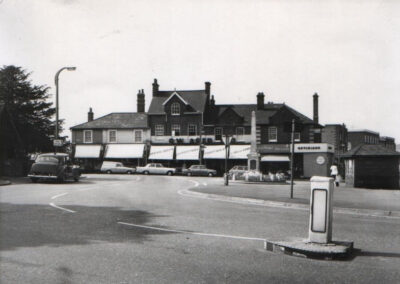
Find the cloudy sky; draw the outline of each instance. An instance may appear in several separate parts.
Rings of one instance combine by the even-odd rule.
[[[151,99],[151,84],[154,78],[158,79],[161,89],[203,89],[205,81],[209,81],[217,103],[255,103],[257,92],[265,92],[266,101],[283,102],[312,118],[312,96],[316,91],[320,96],[320,122],[324,124],[333,123],[345,123],[349,129],[369,129],[400,140],[400,1],[241,1],[230,0],[197,1],[73,0],[0,0],[0,65],[18,65],[31,72],[33,84],[50,86],[54,95],[54,75],[62,66],[77,66],[76,72],[63,71],[60,76],[60,117],[65,118],[67,128],[86,121],[89,107],[93,108],[96,118],[111,112],[136,111],[136,96],[138,89],[145,89],[147,108]]]

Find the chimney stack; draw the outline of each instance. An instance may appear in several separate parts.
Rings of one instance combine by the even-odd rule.
[[[211,96],[210,104],[211,106],[215,106],[215,102],[214,95]]]
[[[209,97],[210,95],[211,83],[209,82],[205,82],[205,92]]]
[[[264,109],[264,93],[260,92],[257,95],[257,110],[261,110]]]
[[[152,85],[153,86],[152,93],[153,97],[156,96],[157,96],[159,90],[159,86],[157,82],[157,79],[154,79],[154,81]]]
[[[313,119],[314,123],[318,124],[319,123],[318,108],[318,95],[316,92],[313,96]]]
[[[90,108],[88,114],[88,122],[89,122],[93,121],[94,117],[94,114],[91,107]]]
[[[145,111],[145,96],[143,88],[142,90],[139,90],[137,96],[137,113],[144,113]]]

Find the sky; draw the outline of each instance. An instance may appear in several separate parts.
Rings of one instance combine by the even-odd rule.
[[[59,76],[60,117],[65,119],[65,135],[70,135],[70,127],[87,121],[87,111],[92,107],[96,118],[112,112],[135,112],[137,91],[143,88],[146,95],[146,111],[150,105],[153,79],[157,77],[161,90],[204,89],[204,82],[209,81],[217,104],[255,104],[257,92],[264,92],[266,102],[285,103],[311,118],[313,114],[312,96],[316,91],[319,95],[319,119],[322,124],[345,124],[350,129],[368,129],[395,138],[398,145],[400,136],[400,1],[308,1],[204,0],[169,1],[109,0],[0,0],[0,65],[17,65],[31,73],[32,84],[49,86],[53,102],[55,92],[54,77],[57,71],[64,66],[77,66],[77,71],[63,71]]]

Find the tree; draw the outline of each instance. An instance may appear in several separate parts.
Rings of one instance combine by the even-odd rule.
[[[29,78],[32,73],[28,73],[20,67],[11,66],[3,66],[0,70],[0,101],[6,106],[9,111],[25,145],[25,149],[29,152],[40,151],[48,151],[52,150],[51,136],[54,132],[55,124],[51,117],[55,114],[55,109],[48,100],[50,96],[48,92],[50,87],[42,85],[33,85]]]

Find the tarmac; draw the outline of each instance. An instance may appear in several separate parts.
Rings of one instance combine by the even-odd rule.
[[[293,199],[290,198],[290,184],[248,183],[236,181],[230,181],[228,187],[221,183],[221,185],[198,186],[182,192],[183,195],[190,195],[194,197],[205,198],[223,201],[233,202],[275,207],[282,207],[290,209],[309,210],[311,185],[309,181],[295,181],[293,189]],[[400,190],[370,189],[347,187],[342,182],[339,187],[334,187],[334,213],[352,214],[379,217],[400,218]]]

